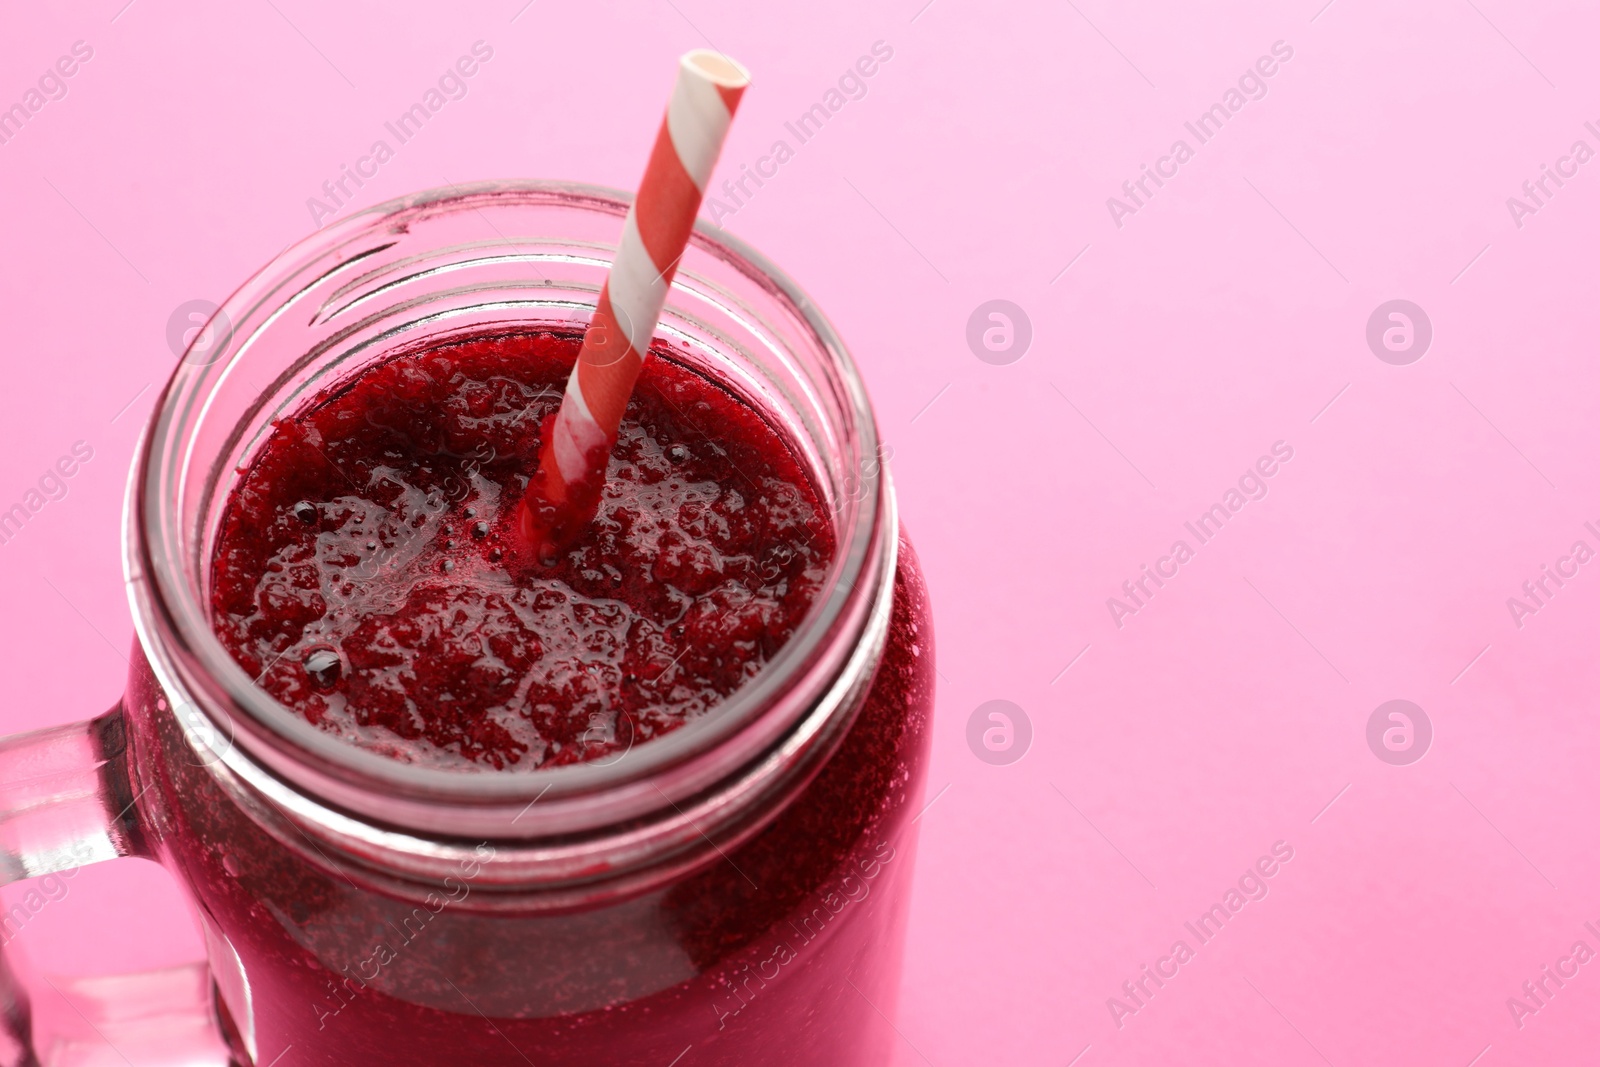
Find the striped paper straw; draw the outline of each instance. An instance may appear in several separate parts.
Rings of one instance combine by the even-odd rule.
[[[546,424],[539,465],[524,497],[520,519],[522,531],[543,559],[572,542],[597,512],[607,463],[628,399],[649,350],[654,330],[739,100],[750,75],[732,59],[710,50],[695,50],[680,58],[678,77],[635,200],[626,217],[620,242],[558,412]]]

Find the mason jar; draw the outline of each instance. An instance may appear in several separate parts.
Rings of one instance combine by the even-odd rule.
[[[0,862],[7,881],[135,855],[160,861],[185,890],[207,947],[216,1028],[242,1065],[382,1065],[868,1065],[888,1062],[933,696],[933,638],[926,592],[914,553],[899,526],[883,446],[860,377],[836,332],[792,280],[740,241],[702,223],[678,268],[658,330],[678,360],[756,407],[794,450],[827,508],[838,550],[807,617],[766,667],[710,714],[606,761],[532,770],[457,770],[397,762],[322,732],[256,685],[211,632],[209,585],[219,522],[231,491],[278,421],[397,351],[491,333],[583,329],[611,262],[629,198],[606,189],[542,182],[505,182],[422,192],[357,214],[289,248],[229,298],[189,348],[159,401],[134,460],[125,509],[124,560],[137,641],[126,693],[105,716],[0,742]]]

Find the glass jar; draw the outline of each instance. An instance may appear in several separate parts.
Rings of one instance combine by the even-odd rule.
[[[767,668],[710,715],[604,762],[526,771],[460,771],[398,763],[326,735],[259,689],[211,633],[208,584],[218,522],[233,485],[276,421],[396,350],[493,331],[581,327],[592,313],[629,201],[620,193],[572,185],[512,181],[421,193],[355,215],[290,248],[228,299],[182,360],[156,409],[135,461],[126,510],[124,560],[138,643],[122,703],[96,720],[0,742],[0,761],[40,772],[3,786],[6,876],[16,879],[128,854],[160,860],[188,892],[206,940],[220,1028],[238,1060],[261,1067],[351,1063],[517,1065],[881,1064],[888,1058],[933,693],[933,643],[926,594],[913,552],[899,530],[882,447],[860,379],[833,329],[792,281],[741,242],[702,224],[680,264],[659,328],[685,363],[739,393],[787,437],[830,511],[839,550],[809,615]]]

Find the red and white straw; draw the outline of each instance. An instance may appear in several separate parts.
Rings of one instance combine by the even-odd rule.
[[[743,67],[720,53],[699,49],[681,57],[677,80],[636,198],[627,215],[619,245],[558,412],[546,424],[539,465],[524,498],[520,520],[523,533],[543,558],[571,541],[593,517],[598,506],[608,458],[633,387],[649,351],[654,330],[740,98],[750,79]]]

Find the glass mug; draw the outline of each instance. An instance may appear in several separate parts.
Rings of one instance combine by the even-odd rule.
[[[876,426],[859,376],[834,331],[796,285],[758,254],[722,232],[700,225],[679,267],[659,328],[684,361],[761,409],[808,469],[834,523],[838,552],[810,613],[769,666],[708,716],[606,761],[530,771],[462,771],[401,764],[331,737],[272,699],[228,655],[208,626],[210,562],[221,512],[241,470],[280,419],[399,348],[512,329],[582,329],[593,310],[629,203],[625,194],[577,185],[512,181],[421,193],[354,215],[287,250],[231,297],[195,339],[162,396],[135,458],[125,509],[124,560],[137,641],[125,696],[100,718],[0,741],[0,859],[7,882],[131,854],[159,860],[186,890],[205,938],[217,1026],[237,1062],[261,1067],[351,1063],[517,1065],[881,1065],[889,1053],[933,693],[933,632],[916,556],[900,531]]]

